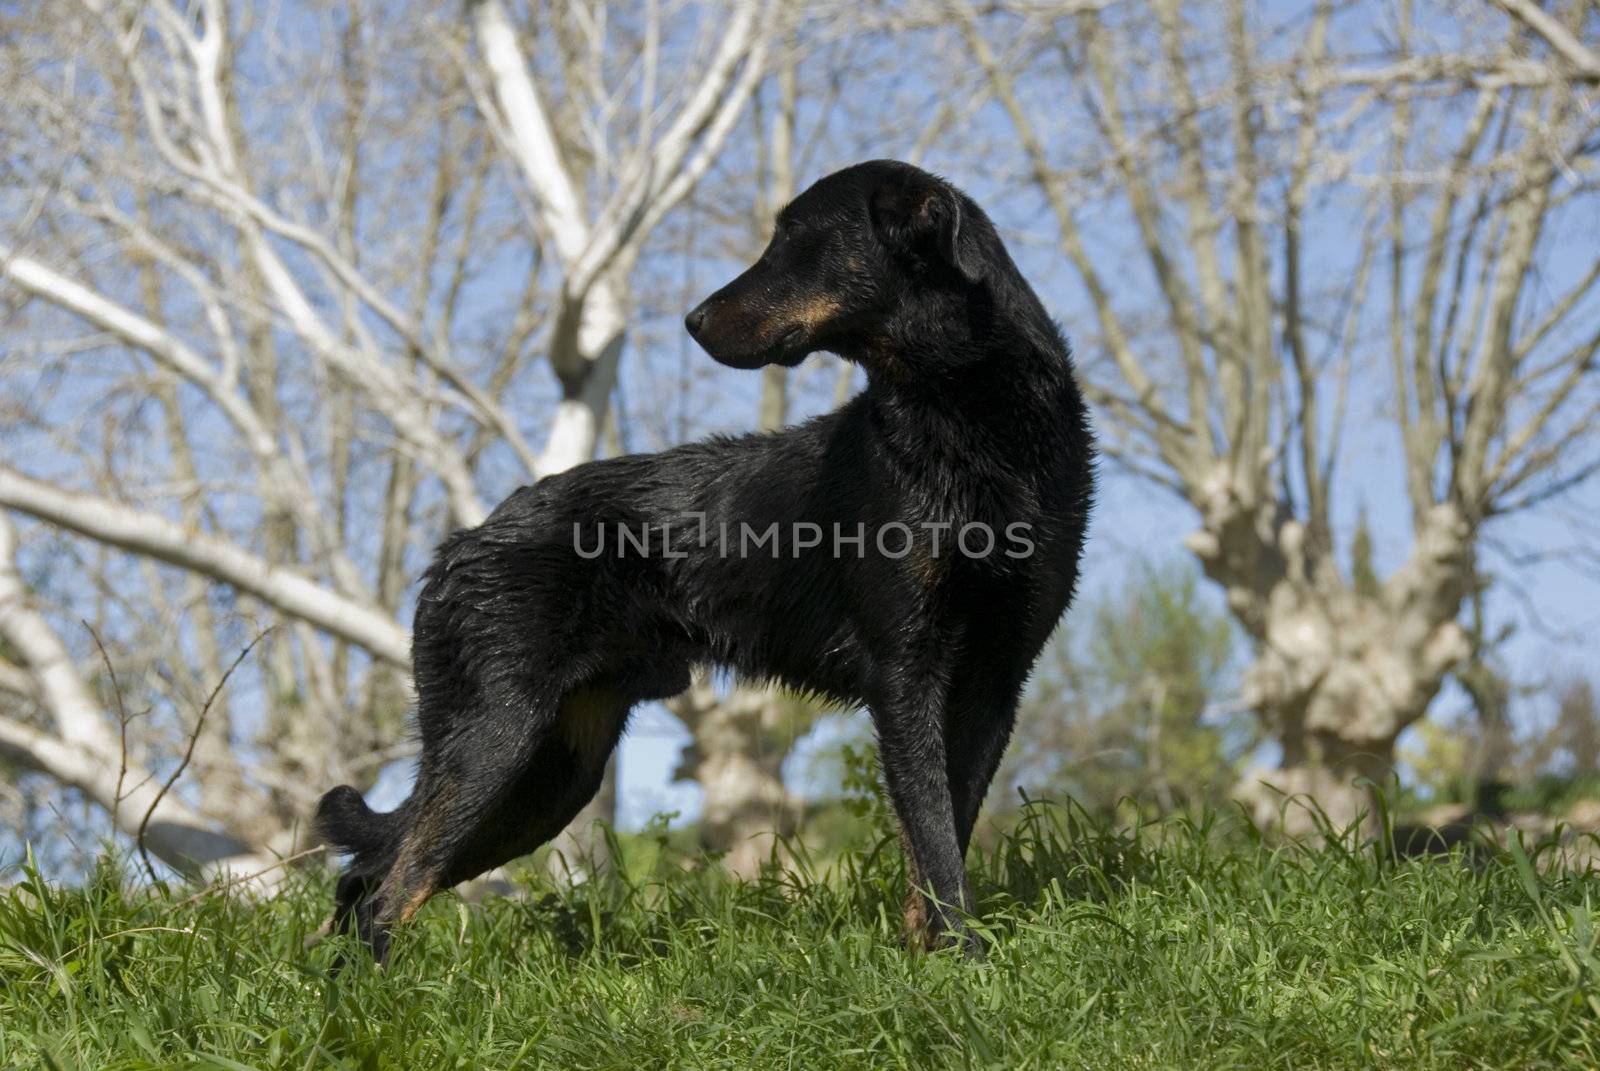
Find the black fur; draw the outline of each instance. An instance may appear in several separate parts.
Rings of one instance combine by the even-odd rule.
[[[979,206],[943,181],[906,164],[876,160],[825,177],[788,206],[762,259],[689,315],[688,330],[716,360],[733,367],[791,364],[824,349],[864,366],[869,386],[840,410],[778,433],[724,438],[582,465],[511,494],[482,526],[449,536],[429,569],[414,624],[414,665],[422,750],[415,791],[396,813],[375,815],[348,786],[324,796],[317,819],[328,841],[355,855],[338,891],[335,924],[354,927],[382,958],[389,927],[429,895],[530,851],[559,832],[591,797],[632,705],[677,694],[700,663],[869,707],[915,882],[907,917],[973,945],[961,915],[973,905],[962,856],[1009,734],[1026,675],[1073,594],[1092,491],[1092,440],[1066,345]],[[777,545],[749,540],[777,522]]]

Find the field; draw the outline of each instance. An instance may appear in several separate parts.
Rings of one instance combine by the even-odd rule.
[[[1014,831],[973,862],[993,944],[986,963],[903,952],[897,941],[900,865],[891,838],[801,874],[744,884],[635,845],[618,877],[563,892],[530,878],[528,896],[475,905],[440,897],[400,936],[387,973],[361,961],[334,978],[327,971],[342,941],[301,948],[324,914],[330,882],[323,874],[295,878],[289,894],[258,906],[228,895],[128,888],[110,868],[79,889],[49,887],[24,865],[0,898],[0,1067],[702,1068],[1073,1067],[1591,1067],[1600,1062],[1600,877],[1570,872],[1550,854],[1520,848],[1411,860],[1351,839],[1306,850],[1170,818],[1132,832],[1104,828],[1060,807],[1034,805]]]

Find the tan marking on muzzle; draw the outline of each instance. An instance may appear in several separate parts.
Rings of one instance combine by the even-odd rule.
[[[815,330],[823,325],[841,310],[840,304],[828,295],[822,294],[809,297],[792,308],[785,310],[801,325],[810,330]]]
[[[606,685],[593,684],[576,687],[562,702],[556,728],[562,740],[587,764],[595,764],[605,759],[615,735],[615,730],[627,711],[627,705],[616,689]]]

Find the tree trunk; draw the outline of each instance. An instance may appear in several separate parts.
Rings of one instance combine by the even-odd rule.
[[[741,877],[754,877],[773,853],[776,844],[796,830],[798,809],[783,783],[782,766],[793,745],[792,703],[774,689],[734,685],[725,696],[719,697],[710,678],[700,674],[688,691],[668,704],[694,736],[681,758],[674,779],[699,782],[704,793],[700,843],[707,850],[724,854],[724,866]]]
[[[1224,479],[1205,501],[1203,528],[1186,540],[1210,577],[1224,587],[1230,607],[1253,641],[1254,659],[1245,676],[1244,698],[1282,748],[1277,767],[1249,769],[1235,792],[1258,823],[1298,834],[1315,830],[1319,809],[1337,829],[1372,813],[1369,782],[1380,785],[1392,774],[1395,738],[1423,715],[1449,672],[1471,653],[1471,643],[1456,617],[1473,584],[1472,528],[1452,506],[1437,505],[1417,521],[1411,558],[1375,590],[1347,582],[1337,568],[1326,539],[1286,515],[1277,502],[1254,507]]]

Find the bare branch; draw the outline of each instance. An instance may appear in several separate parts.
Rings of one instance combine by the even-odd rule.
[[[65,491],[0,465],[0,506],[16,509],[114,547],[196,571],[253,596],[291,616],[300,618],[400,666],[409,666],[409,639],[405,630],[377,608],[324,587],[293,569],[271,564],[232,543],[92,495]]]
[[[40,704],[51,715],[56,731],[52,733],[0,716],[0,755],[78,788],[116,819],[122,832],[134,833],[131,814],[150,811],[149,841],[159,858],[188,874],[223,870],[261,870],[272,862],[228,835],[214,831],[207,821],[180,801],[161,797],[147,772],[129,769],[135,783],[122,797],[118,748],[103,713],[77,674],[68,653],[43,616],[30,605],[31,599],[15,565],[16,535],[8,519],[0,515],[0,634],[22,654],[37,685]],[[126,801],[129,812],[118,806]]]
[[[1495,4],[1545,41],[1571,68],[1570,76],[1576,80],[1600,82],[1600,54],[1579,40],[1558,20],[1529,0],[1492,0]]]
[[[33,678],[23,669],[4,659],[0,659],[0,690],[21,699],[32,700],[37,697],[37,689]]]
[[[1136,405],[1150,412],[1159,427],[1185,427],[1184,422],[1175,419],[1161,400],[1155,384],[1132,349],[1126,329],[1112,307],[1109,292],[1087,252],[1066,192],[1028,113],[1017,94],[1012,74],[1003,67],[978,27],[975,15],[965,0],[950,0],[950,5],[973,58],[986,75],[992,93],[1004,107],[1029,162],[1033,179],[1053,210],[1064,249],[1083,282],[1117,368],[1132,389]],[[1190,425],[1186,437],[1158,431],[1162,452],[1174,465],[1198,477],[1195,428]]]
[[[135,835],[136,847],[153,881],[156,877],[147,852],[147,838],[151,822],[172,788],[182,776],[193,758],[196,745],[201,736],[206,719],[218,697],[235,671],[266,634],[262,632],[257,634],[238,654],[222,675],[199,711],[184,754],[172,773],[163,781],[151,799],[138,825]],[[123,777],[119,772],[119,786]],[[118,719],[125,725],[125,718]]]
[[[280,451],[274,434],[227,373],[220,371],[172,333],[58,271],[0,244],[0,271],[26,291],[80,317],[135,348],[144,351],[205,392],[240,433],[249,449],[266,471],[269,494],[291,512],[304,531],[321,534],[317,544],[326,549],[333,574],[345,590],[358,593],[364,588],[354,567],[325,530],[325,518],[317,512],[308,474]]]

